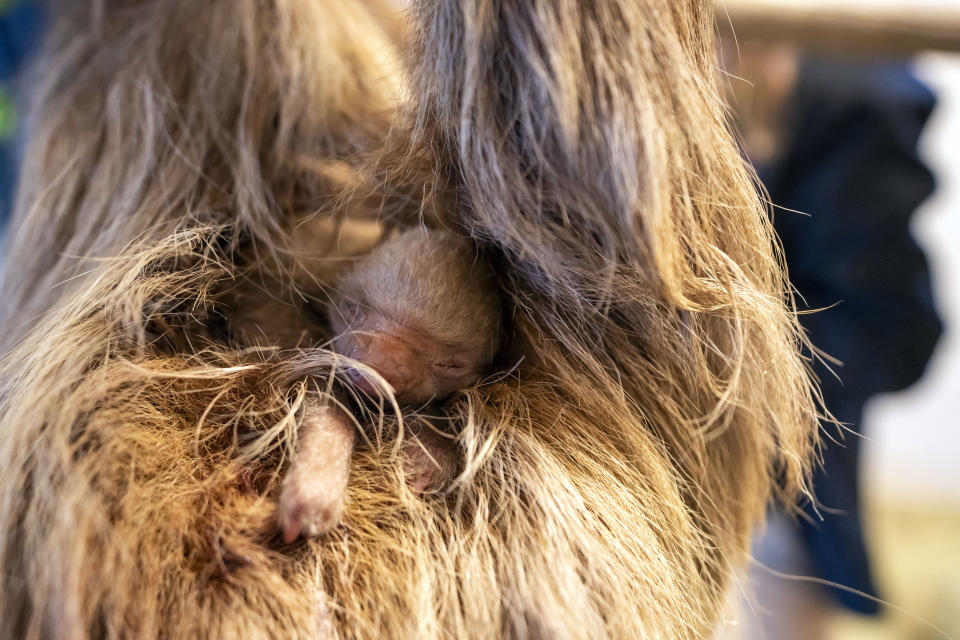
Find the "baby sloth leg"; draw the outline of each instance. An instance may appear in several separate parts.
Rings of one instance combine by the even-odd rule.
[[[299,432],[299,445],[290,468],[283,481],[279,503],[279,516],[284,542],[289,543],[302,534],[306,537],[316,536],[329,530],[338,524],[343,510],[343,501],[356,437],[354,425],[346,411],[331,403],[324,403],[314,397],[304,400],[303,415]]]
[[[402,462],[408,485],[414,492],[421,493],[442,490],[457,473],[458,457],[456,446],[453,440],[435,431],[428,425],[421,421],[411,425],[411,432],[408,438],[404,441],[402,450],[403,462]]]

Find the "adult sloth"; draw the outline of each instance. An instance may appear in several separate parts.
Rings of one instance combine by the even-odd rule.
[[[7,637],[612,637],[707,637],[716,619],[732,569],[741,559],[776,478],[789,492],[801,486],[814,432],[814,393],[798,351],[800,339],[769,223],[726,126],[713,75],[711,3],[644,0],[424,0],[414,6],[407,82],[394,66],[395,18],[381,5],[333,0],[211,0],[101,0],[52,3],[53,25],[39,68],[18,208],[8,238],[3,275],[5,357],[0,382],[0,635]],[[318,393],[310,375],[336,365],[324,349],[251,353],[232,349],[221,331],[235,281],[258,282],[293,309],[327,258],[366,251],[382,226],[418,218],[468,234],[495,263],[512,333],[507,357],[524,356],[512,374],[463,393],[451,406],[462,472],[443,495],[421,497],[403,483],[395,420],[388,410],[376,435],[354,458],[343,528],[313,542],[284,547],[275,534],[274,501],[305,393]]]

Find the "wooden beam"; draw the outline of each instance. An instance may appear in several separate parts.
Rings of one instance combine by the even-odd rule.
[[[839,0],[834,2],[788,0],[716,0],[716,21],[721,34],[726,36],[735,35],[738,40],[777,42],[793,42],[805,48],[842,52],[906,55],[928,50],[960,51],[960,0],[951,3],[917,0],[906,7],[893,7],[877,1],[873,7],[864,7],[868,3]]]

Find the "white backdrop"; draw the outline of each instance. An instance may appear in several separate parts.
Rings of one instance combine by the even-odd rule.
[[[925,54],[917,59],[915,71],[938,94],[938,105],[921,140],[921,154],[936,175],[936,192],[919,209],[912,222],[913,233],[926,252],[931,266],[936,301],[944,327],[943,335],[924,376],[915,386],[903,392],[878,396],[868,404],[862,430],[868,440],[864,445],[864,488],[869,493],[879,492],[884,497],[960,501],[960,55]],[[917,4],[934,4],[941,0],[926,0]],[[960,0],[948,0],[955,6]]]

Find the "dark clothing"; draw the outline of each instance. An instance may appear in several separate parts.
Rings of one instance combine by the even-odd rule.
[[[821,364],[815,366],[827,406],[837,419],[859,431],[864,403],[872,395],[906,388],[921,376],[942,329],[933,305],[926,258],[910,234],[908,222],[915,209],[935,189],[932,174],[918,159],[917,141],[935,103],[934,96],[900,64],[874,64],[826,60],[807,60],[803,66],[788,118],[788,136],[782,156],[759,171],[774,204],[810,215],[776,210],[775,226],[783,242],[791,280],[803,299],[798,302],[803,309],[832,308],[800,317],[814,345],[844,363],[835,369],[842,383]],[[822,506],[818,516],[809,505],[810,522],[800,521],[801,537],[808,543],[817,576],[876,596],[864,544],[859,513],[857,483],[859,438],[853,435],[840,436],[832,429],[827,435],[842,443],[825,442],[822,469],[814,476],[814,490]],[[876,613],[877,603],[834,588],[835,598],[851,609],[864,613]]]
[[[38,2],[27,0],[20,0],[9,4],[7,8],[0,12],[0,80],[5,82],[17,74],[21,69],[23,62],[35,48],[40,34],[43,19],[41,7]]]
[[[12,3],[0,13],[0,237],[13,207],[14,192],[19,168],[19,150],[17,146],[20,123],[16,113],[15,84],[27,61],[36,48],[41,31],[43,20],[42,11],[38,2],[25,0]]]

